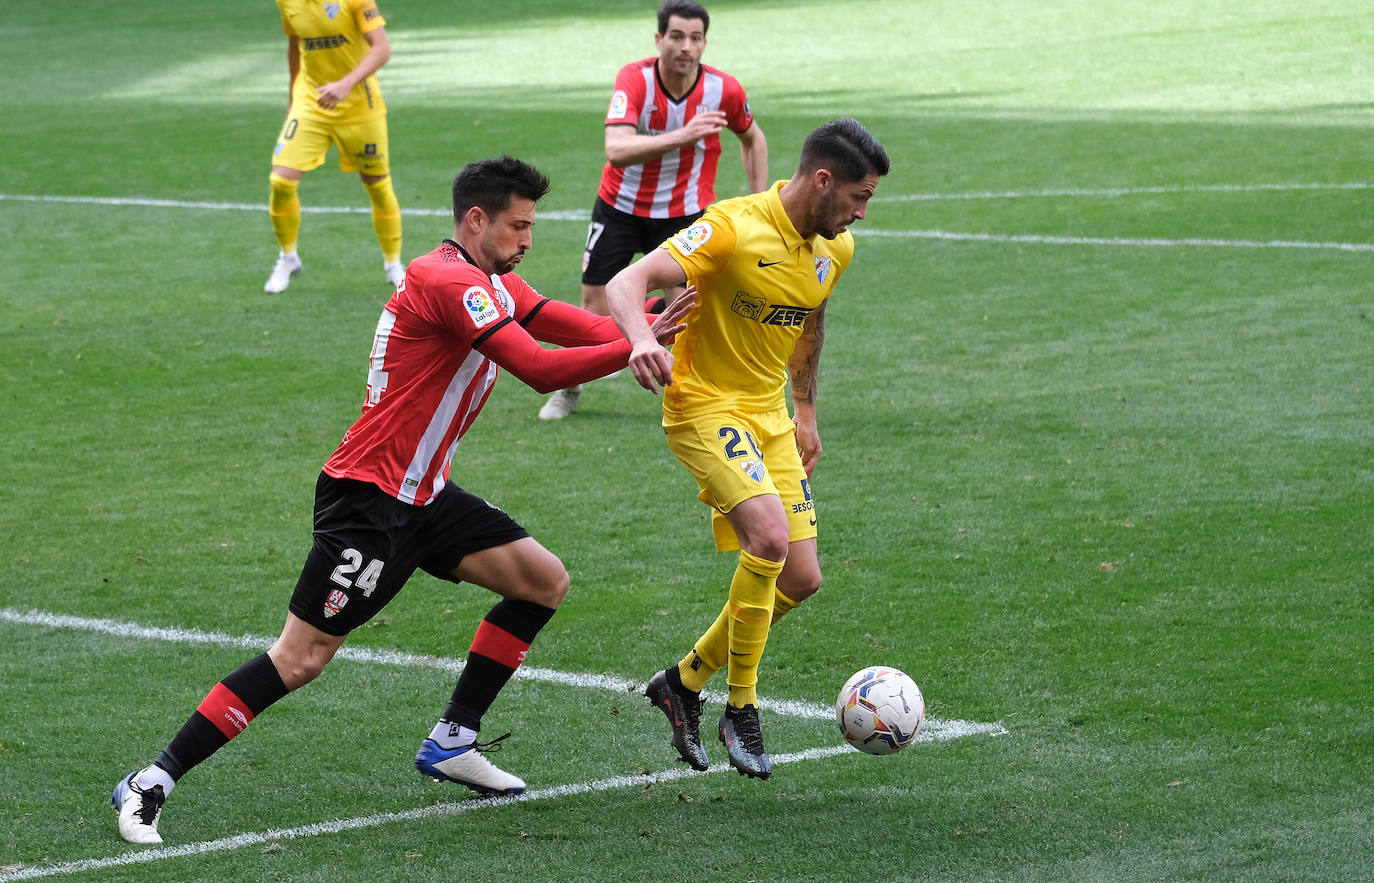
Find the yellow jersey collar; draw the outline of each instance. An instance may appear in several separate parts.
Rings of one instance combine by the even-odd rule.
[[[809,243],[796,230],[792,222],[781,203],[780,192],[781,187],[787,183],[785,179],[775,182],[767,192],[766,201],[777,228],[783,239],[786,249],[790,252],[796,252]]]

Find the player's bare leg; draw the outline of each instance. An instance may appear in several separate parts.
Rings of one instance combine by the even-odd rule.
[[[569,578],[560,560],[531,537],[468,554],[454,571],[455,578],[489,589],[503,597],[477,628],[466,664],[444,714],[421,745],[414,761],[419,772],[436,780],[456,782],[485,795],[517,794],[525,790],[525,781],[496,767],[485,755],[494,751],[509,734],[486,742],[476,741],[482,716],[521,663],[537,632],[546,624],[568,592]]]

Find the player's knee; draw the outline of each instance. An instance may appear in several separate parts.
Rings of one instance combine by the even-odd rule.
[[[570,587],[570,577],[563,565],[555,559],[552,566],[546,567],[537,578],[530,582],[526,599],[550,608],[557,608],[566,597]]]
[[[786,560],[789,547],[789,538],[785,529],[779,530],[767,530],[755,532],[749,537],[747,542],[742,543],[742,548],[752,556],[769,561],[781,562]]]
[[[273,658],[273,662],[276,667],[284,685],[290,690],[294,691],[316,679],[322,672],[332,656],[323,654],[314,653],[301,656],[285,656]]]
[[[794,574],[788,574],[778,580],[778,589],[792,601],[799,603],[811,597],[819,591],[822,581],[822,575],[818,568],[804,573]]]

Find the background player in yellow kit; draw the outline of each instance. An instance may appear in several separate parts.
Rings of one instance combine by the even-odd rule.
[[[772,765],[763,745],[757,707],[757,671],[771,623],[820,588],[815,509],[810,483],[821,449],[816,419],[817,375],[827,301],[855,249],[848,225],[865,216],[867,204],[890,165],[886,151],[858,121],[840,118],[817,129],[805,139],[796,175],[761,193],[716,203],[696,222],[614,277],[607,287],[611,315],[633,347],[629,365],[639,383],[655,393],[664,384],[663,423],[671,450],[698,482],[701,500],[713,507],[712,524],[718,551],[741,550],[722,613],[680,662],[653,676],[644,692],[670,719],[675,749],[695,770],[709,766],[698,732],[702,690],[714,671],[727,666],[728,702],[718,730],[732,766],[749,777],[768,778]],[[670,353],[656,341],[642,313],[645,293],[689,282],[697,287],[699,303]],[[794,412],[789,416],[784,393],[790,379]]]
[[[296,251],[302,209],[296,192],[303,173],[322,165],[331,142],[338,145],[340,169],[345,172],[358,171],[371,202],[373,223],[381,249],[388,284],[398,285],[405,276],[401,257],[401,215],[390,177],[386,109],[375,74],[390,58],[391,51],[382,16],[373,0],[339,0],[332,2],[277,0],[288,39],[288,64],[291,86],[287,117],[275,145],[270,178],[269,212],[281,253],[263,290],[272,293],[284,291],[303,265]]]

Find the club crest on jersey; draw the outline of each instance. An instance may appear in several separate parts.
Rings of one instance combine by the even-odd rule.
[[[628,97],[626,92],[622,90],[616,90],[613,94],[607,115],[607,119],[622,119],[626,116],[628,109]]]
[[[476,327],[481,328],[499,318],[500,314],[496,305],[486,290],[478,286],[473,286],[466,290],[463,296],[463,303]]]
[[[823,284],[830,273],[831,265],[831,257],[817,257],[815,260],[815,267],[818,283]]]
[[[348,602],[348,597],[342,590],[336,589],[331,591],[326,600],[324,606],[324,617],[329,618],[339,613]]]
[[[328,18],[333,19],[337,17],[339,10],[339,3],[324,3],[324,10]]]
[[[761,482],[766,474],[766,470],[762,461],[750,458],[743,461],[740,465],[745,474],[756,482]]]
[[[699,221],[676,234],[672,240],[684,255],[689,255],[710,240],[713,231],[709,223]]]

